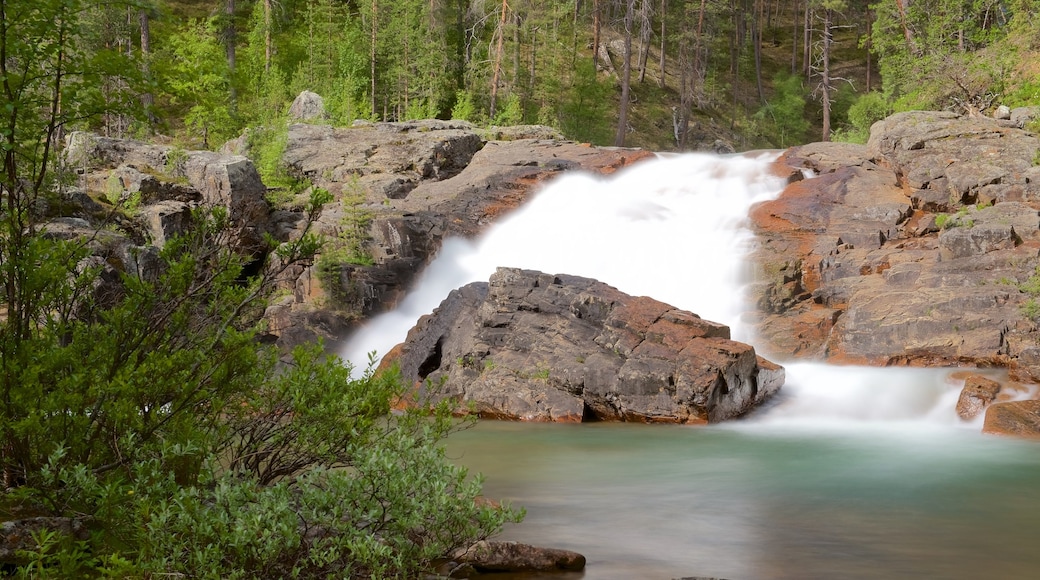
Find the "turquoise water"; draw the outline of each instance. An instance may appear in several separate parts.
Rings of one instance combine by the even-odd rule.
[[[923,425],[861,425],[842,429],[784,426],[745,422],[718,427],[607,424],[557,425],[485,422],[454,437],[448,449],[458,462],[486,475],[485,494],[527,508],[527,520],[506,530],[501,538],[578,551],[588,557],[587,571],[567,578],[607,579],[712,576],[732,579],[917,578],[1040,578],[1040,445],[989,437],[965,430]]]

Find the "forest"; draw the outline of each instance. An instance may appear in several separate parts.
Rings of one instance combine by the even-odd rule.
[[[244,1],[151,0],[144,2],[85,3],[75,31],[82,50],[128,61],[98,79],[99,98],[115,99],[132,83],[144,114],[128,108],[104,116],[95,129],[112,136],[167,135],[196,147],[215,148],[247,127],[274,124],[297,93],[308,89],[324,96],[333,125],[346,126],[356,119],[393,121],[435,117],[462,119],[481,124],[545,124],[578,141],[665,150],[706,149],[718,137],[739,149],[788,146],[810,140],[863,139],[870,123],[890,112],[913,109],[949,109],[972,114],[998,104],[1031,104],[1039,81],[1031,59],[1039,35],[1034,16],[1040,4],[1031,0],[886,0],[874,3],[857,0],[573,0],[548,2],[528,0],[272,0]]]

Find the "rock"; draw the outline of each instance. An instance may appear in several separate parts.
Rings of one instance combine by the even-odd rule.
[[[327,112],[326,112],[323,98],[319,95],[310,91],[304,90],[294,99],[289,109],[288,115],[290,120],[299,121],[310,121],[323,120],[327,118]]]
[[[192,223],[191,219],[192,213],[190,204],[177,201],[164,201],[159,203],[147,206],[141,212],[141,217],[145,222],[149,235],[149,242],[161,248],[172,238],[185,233]]]
[[[397,123],[358,122],[351,129],[309,124],[290,125],[284,159],[291,173],[331,192],[335,200],[326,206],[311,231],[336,241],[355,216],[364,214],[367,226],[366,249],[374,264],[323,264],[327,274],[319,278],[334,287],[322,289],[316,268],[296,270],[282,285],[295,299],[273,311],[280,319],[272,336],[286,347],[355,324],[358,318],[390,308],[398,301],[447,236],[471,237],[522,203],[539,184],[566,170],[579,169],[606,174],[652,154],[646,151],[593,147],[565,141],[550,127],[528,126],[501,130],[506,141],[486,141],[487,135],[468,122],[422,120]],[[229,152],[240,149],[229,145],[224,153],[192,151],[83,133],[70,133],[62,162],[80,175],[81,185],[75,216],[95,227],[114,219],[136,246],[150,239],[159,245],[181,228],[185,205],[215,204],[226,207],[235,229],[233,243],[238,250],[258,260],[266,250],[265,233],[282,242],[302,232],[304,195],[272,211],[266,199],[267,190],[249,159]],[[87,192],[102,200],[123,201],[140,205],[136,220],[93,202]]]
[[[1032,439],[1040,439],[1040,400],[1021,401],[996,403],[989,406],[986,411],[983,428],[983,433],[998,435],[1004,435]]]
[[[1001,389],[1000,383],[975,374],[967,377],[956,406],[957,413],[960,418],[967,421],[973,419],[985,410],[990,403],[994,402]]]
[[[261,251],[266,245],[262,235],[267,231],[270,208],[265,198],[267,189],[253,163],[247,158],[240,156],[230,156],[204,151],[190,153],[184,164],[184,173],[192,187],[202,194],[202,203],[227,208],[230,221],[235,230],[232,244],[242,251],[253,253]]]
[[[566,139],[557,129],[548,126],[540,125],[517,125],[501,127],[497,126],[490,127],[487,132],[488,140],[507,141],[523,139],[556,140],[562,141]]]
[[[653,154],[645,151],[594,147],[553,139],[521,139],[485,142],[481,130],[466,122],[426,120],[403,123],[358,123],[348,130],[316,125],[290,125],[286,159],[295,174],[331,191],[338,198],[323,211],[315,230],[336,240],[355,207],[370,216],[367,250],[374,263],[370,266],[336,265],[322,280],[336,284],[335,288],[306,293],[307,302],[294,304],[304,318],[311,316],[315,300],[326,300],[319,309],[342,317],[342,325],[352,324],[357,317],[377,313],[395,305],[448,236],[474,237],[502,216],[519,206],[540,184],[569,169],[608,173]],[[272,228],[287,232],[290,223],[284,211],[277,213]],[[357,207],[344,204],[342,200],[357,193],[364,199]],[[517,136],[528,136],[533,129],[543,133],[547,129],[526,127]],[[307,273],[309,280],[318,281],[317,271]],[[337,303],[337,296],[348,298],[349,303]]]
[[[597,420],[686,423],[716,422],[742,415],[775,393],[783,383],[784,369],[755,355],[753,347],[729,340],[729,328],[646,297],[632,297],[593,279],[500,267],[487,284],[474,283],[452,292],[433,314],[421,318],[406,340],[385,357],[383,364],[398,363],[403,379],[418,385],[417,400],[457,400],[463,413],[469,403],[481,417],[516,420],[574,422]]]
[[[1040,172],[1032,163],[1040,138],[1007,122],[935,112],[900,113],[874,124],[867,147],[815,144],[790,149],[780,160],[779,174],[810,169],[818,176],[790,183],[778,199],[760,204],[750,212],[757,237],[755,299],[762,309],[759,323],[760,351],[769,356],[821,357],[836,362],[882,365],[970,365],[1007,367],[1017,377],[1040,377],[1040,353],[1030,354],[1040,338],[1037,324],[1024,316],[1022,306],[1030,296],[1018,288],[1040,267]]]
[[[81,518],[57,517],[34,517],[16,520],[0,522],[0,564],[19,565],[25,563],[24,558],[18,554],[19,551],[36,549],[36,542],[32,535],[42,530],[55,532],[60,535],[69,537],[75,540],[86,541],[90,535],[85,520]]]
[[[1004,105],[1000,105],[994,110],[993,115],[994,119],[1007,120],[1011,120],[1011,110],[1008,106]]]
[[[481,541],[455,555],[453,559],[462,564],[468,564],[480,572],[542,572],[579,571],[584,569],[586,560],[584,556],[575,552],[564,550],[538,547],[522,543],[497,541]]]
[[[1013,126],[1020,128],[1024,128],[1026,124],[1035,119],[1040,115],[1040,106],[1031,106],[1027,107],[1019,107],[1011,110],[1010,120]]]

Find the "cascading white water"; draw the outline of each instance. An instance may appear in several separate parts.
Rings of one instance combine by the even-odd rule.
[[[374,319],[345,344],[343,358],[361,364],[372,350],[382,354],[401,341],[420,316],[432,311],[451,290],[473,281],[486,281],[498,266],[521,267],[556,274],[570,274],[598,279],[632,295],[646,295],[731,327],[733,338],[754,344],[754,338],[741,318],[747,309],[742,290],[750,273],[745,259],[752,238],[745,224],[751,204],[776,197],[784,182],[767,171],[776,154],[748,156],[675,155],[643,162],[609,178],[573,174],[557,179],[524,206],[474,242],[451,238],[398,309]],[[943,370],[851,369],[808,363],[789,364],[784,401],[764,414],[762,421],[793,421],[815,424],[888,421],[919,421],[958,425],[954,409],[959,383],[948,380]]]

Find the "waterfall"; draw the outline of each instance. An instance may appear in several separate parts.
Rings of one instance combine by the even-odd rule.
[[[432,311],[451,290],[473,281],[486,281],[497,267],[515,267],[595,278],[629,294],[648,296],[731,327],[733,339],[755,344],[755,338],[743,318],[748,309],[743,288],[752,273],[746,257],[753,239],[746,222],[751,205],[777,197],[786,182],[768,171],[776,153],[724,157],[701,154],[668,155],[636,164],[610,177],[572,173],[554,180],[522,207],[475,240],[449,239],[398,309],[375,318],[346,343],[340,355],[360,366],[374,350],[379,356],[401,341],[419,317]],[[764,422],[832,425],[841,423],[922,422],[953,426],[959,424],[954,408],[961,381],[951,380],[943,369],[847,369],[820,363],[779,363],[788,366],[788,380],[779,403],[758,416]]]

